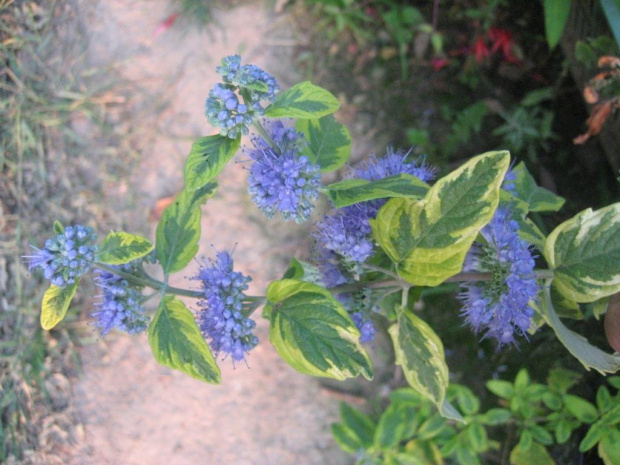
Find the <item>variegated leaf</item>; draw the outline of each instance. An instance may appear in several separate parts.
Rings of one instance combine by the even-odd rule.
[[[479,231],[491,220],[499,202],[499,188],[509,165],[509,153],[505,150],[478,155],[433,185],[421,201],[399,198],[389,200],[380,210],[375,220],[371,221],[374,237],[394,263],[400,276],[414,285],[436,286],[461,271],[465,256]]]
[[[550,267],[554,270],[554,283],[559,291],[568,298],[576,302],[592,302],[620,291],[620,202],[596,211],[587,209],[561,224],[550,234],[545,243],[544,254]]]
[[[40,318],[40,322],[43,329],[49,330],[55,327],[65,316],[78,287],[79,283],[79,278],[74,284],[63,287],[52,285],[48,288],[44,294],[42,302],[42,308]]]
[[[546,322],[554,331],[557,337],[570,353],[578,359],[588,371],[592,368],[604,375],[606,373],[614,373],[620,369],[620,355],[607,353],[589,343],[586,338],[568,329],[562,322],[558,316],[552,304],[549,286],[546,286],[543,291],[543,297],[537,308]]]
[[[389,177],[374,181],[369,181],[362,179],[350,179],[329,185],[326,190],[328,196],[336,208],[340,208],[361,202],[375,199],[391,197],[396,198],[407,198],[420,199],[425,196],[429,189],[429,186],[418,178],[408,174],[401,174]]]
[[[104,239],[97,256],[98,261],[106,264],[115,265],[124,264],[142,257],[148,254],[154,247],[151,242],[140,236],[120,231],[118,232],[112,232]]]
[[[397,324],[390,327],[389,331],[395,350],[396,364],[401,366],[409,385],[418,392],[435,403],[441,412],[448,383],[448,369],[441,340],[427,323],[409,311],[398,306],[397,310],[398,316]]]
[[[265,309],[270,319],[270,340],[282,358],[295,369],[301,373],[341,380],[362,375],[368,379],[372,379],[372,370],[370,358],[359,342],[360,333],[344,308],[327,290],[314,284],[290,279],[271,282],[267,292],[268,303]]]
[[[330,114],[317,119],[299,119],[296,125],[296,129],[302,133],[308,143],[303,152],[308,158],[312,162],[320,166],[322,172],[330,172],[340,168],[344,165],[350,156],[352,140],[349,132],[345,125],[340,123]]]

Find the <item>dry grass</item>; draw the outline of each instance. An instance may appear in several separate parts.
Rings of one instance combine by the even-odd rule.
[[[42,332],[38,322],[40,298],[46,286],[38,277],[27,275],[21,258],[27,251],[28,243],[40,244],[51,234],[53,221],[88,224],[98,229],[112,228],[118,221],[114,213],[99,203],[104,181],[98,173],[109,172],[121,177],[137,158],[135,135],[131,127],[114,124],[120,112],[127,111],[130,88],[112,77],[102,84],[95,71],[85,67],[86,36],[76,2],[69,0],[44,1],[0,0],[0,175],[0,462],[18,461],[22,463],[60,463],[55,455],[71,444],[79,434],[72,417],[69,380],[78,368],[74,345],[79,336],[71,323],[51,332]],[[77,314],[70,310],[69,321],[77,319]],[[81,308],[79,297],[74,307]]]

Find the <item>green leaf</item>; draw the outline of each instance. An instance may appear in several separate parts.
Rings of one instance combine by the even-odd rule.
[[[570,353],[578,359],[587,370],[593,368],[602,374],[609,373],[614,373],[620,369],[620,355],[607,353],[589,343],[586,338],[570,330],[561,322],[554,309],[551,302],[548,286],[543,289],[543,297],[538,308],[546,322],[554,331],[557,337]]]
[[[565,199],[544,188],[538,186],[532,176],[528,171],[524,163],[522,162],[513,168],[512,172],[515,174],[515,197],[525,202],[529,205],[528,210],[533,212],[556,211],[560,210],[565,203]]]
[[[415,409],[409,406],[391,404],[383,413],[380,418],[374,436],[374,443],[379,449],[388,450],[399,444],[402,440],[406,439],[404,435],[410,420],[415,414]]]
[[[64,234],[65,230],[65,229],[61,222],[57,220],[53,222],[53,228],[55,235]]]
[[[233,139],[219,135],[203,137],[192,144],[191,150],[186,161],[184,176],[187,191],[194,191],[206,185],[218,175],[229,161],[235,156],[240,144],[240,137]]]
[[[547,383],[552,391],[563,394],[576,385],[579,380],[580,376],[577,372],[558,367],[551,370],[547,379]]]
[[[546,241],[546,237],[534,222],[530,219],[517,216],[515,219],[519,225],[519,237],[527,242],[536,246],[539,250],[543,250]]]
[[[328,91],[307,81],[305,81],[294,86],[286,91],[279,93],[274,103],[265,109],[265,116],[273,118],[286,118],[315,119],[335,112],[340,106],[336,97]]]
[[[270,283],[267,292],[267,302],[266,310],[270,316],[270,340],[279,354],[288,364],[301,373],[332,378],[341,380],[362,375],[368,379],[372,379],[372,370],[370,358],[359,342],[360,333],[344,308],[327,290],[314,284],[288,279],[284,279]]]
[[[376,427],[375,423],[368,416],[347,404],[343,402],[340,407],[340,411],[343,424],[345,426],[351,430],[364,448],[368,448],[372,446]]]
[[[79,284],[79,278],[74,284],[63,287],[52,285],[45,291],[42,301],[42,306],[40,322],[43,329],[48,330],[53,328],[65,317],[71,301],[75,294]]]
[[[301,119],[297,121],[296,129],[305,135],[304,136],[309,145],[304,149],[303,154],[307,156],[310,161],[320,166],[322,172],[329,172],[338,169],[344,165],[351,155],[351,148],[352,140],[348,129],[342,124],[336,121],[333,115],[327,115],[317,119]]]
[[[402,366],[405,377],[411,387],[433,402],[441,409],[448,384],[448,369],[445,359],[442,341],[428,324],[414,314],[399,306],[397,323],[388,329],[393,342],[395,352],[396,364]]]
[[[476,452],[482,452],[486,450],[488,446],[488,437],[485,428],[481,424],[477,423],[472,423],[466,427],[465,432],[467,438],[470,446]]]
[[[483,424],[493,426],[503,424],[507,422],[512,418],[512,414],[509,410],[501,408],[492,408],[480,416],[480,420]]]
[[[555,428],[555,434],[556,440],[558,444],[562,444],[566,442],[570,437],[572,430],[571,426],[569,422],[565,420],[560,420],[557,424]]]
[[[143,257],[153,250],[154,246],[150,241],[140,236],[120,231],[121,232],[112,232],[104,239],[97,256],[98,261],[111,265],[118,265],[125,264],[129,262]]]
[[[433,415],[423,422],[418,431],[416,436],[421,440],[430,440],[436,437],[442,430],[446,424],[446,419],[439,415]]]
[[[598,455],[603,461],[605,465],[615,465],[620,464],[620,430],[615,428],[611,428],[605,432],[598,445]]]
[[[529,425],[529,429],[532,435],[533,440],[541,444],[545,445],[549,445],[553,444],[553,438],[552,434],[547,431],[546,429],[541,426],[537,425]]]
[[[165,209],[157,226],[156,239],[156,246],[157,254],[163,269],[164,274],[169,274],[182,270],[196,254],[198,250],[198,243],[201,231],[201,206],[207,198],[214,194],[217,184],[209,183],[198,190],[191,192],[184,190],[179,193],[172,204]]]
[[[293,258],[292,258],[288,268],[285,272],[283,276],[284,279],[291,279],[308,282],[319,285],[322,283],[322,274],[317,266],[307,262]]]
[[[526,451],[519,442],[512,451],[510,455],[510,465],[555,465],[555,463],[544,446],[537,443],[532,443]]]
[[[350,179],[329,185],[326,189],[326,193],[336,208],[340,208],[361,202],[375,199],[391,197],[396,198],[401,198],[420,199],[425,196],[429,189],[429,186],[418,178],[408,174],[401,174],[374,181],[369,181],[362,179]]]
[[[468,388],[466,386],[456,385],[452,386],[458,386],[456,390],[456,398],[459,405],[464,414],[468,415],[472,415],[478,412],[480,405],[480,401],[476,395]]]
[[[554,283],[562,294],[576,302],[592,302],[620,291],[620,202],[596,211],[587,209],[561,224],[548,236],[545,246],[544,253],[550,268],[554,269]]]
[[[359,439],[351,429],[340,423],[335,423],[337,424],[332,424],[331,429],[332,434],[336,442],[343,451],[350,454],[355,454],[358,450],[362,449],[362,445]]]
[[[199,380],[209,383],[219,384],[221,380],[220,371],[210,350],[197,325],[191,312],[187,308],[184,303],[175,297],[167,295],[163,298],[149,327],[148,334],[150,345],[155,358],[158,363],[183,372]]]
[[[580,443],[579,447],[579,451],[583,453],[595,446],[603,436],[605,429],[601,422],[597,422],[591,426],[583,439]]]
[[[566,409],[575,417],[580,421],[584,423],[593,423],[598,417],[598,411],[591,403],[578,396],[566,394],[563,398]]]
[[[613,33],[617,46],[620,47],[620,0],[600,0],[600,2],[606,17],[609,25]]]
[[[458,410],[447,400],[445,398],[440,409],[440,413],[442,417],[460,422],[465,423],[465,420]]]
[[[543,3],[545,23],[545,29],[547,41],[550,49],[553,49],[558,43],[562,35],[569,16],[572,2],[567,0],[544,0]]]
[[[491,152],[475,157],[453,172],[437,181],[422,200],[400,199],[390,199],[380,210],[376,219],[371,221],[374,237],[394,263],[400,276],[414,285],[427,286],[437,286],[450,277],[460,272],[466,254],[478,233],[492,218],[499,201],[499,187],[509,166],[509,155],[507,151]]]
[[[512,383],[502,380],[489,380],[486,384],[487,389],[499,397],[508,400],[514,397],[515,392]]]

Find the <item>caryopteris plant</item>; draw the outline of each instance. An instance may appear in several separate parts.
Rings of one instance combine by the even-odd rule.
[[[223,80],[212,89],[206,101],[206,117],[220,132],[194,142],[185,165],[185,187],[161,215],[154,244],[145,238],[125,232],[110,232],[98,246],[93,232],[87,227],[54,225],[54,237],[27,257],[31,270],[40,270],[52,282],[43,299],[41,322],[49,330],[63,319],[82,278],[94,269],[102,297],[92,315],[103,336],[114,327],[132,333],[147,331],[156,361],[212,384],[221,382],[217,359],[241,362],[257,344],[252,316],[259,307],[270,325],[269,339],[283,359],[301,373],[338,379],[374,375],[365,343],[374,340],[377,318],[385,318],[396,357],[410,386],[444,417],[463,421],[463,414],[448,400],[449,371],[444,354],[444,345],[450,347],[414,309],[415,288],[435,287],[447,282],[460,282],[463,319],[482,337],[495,339],[500,347],[527,343],[527,336],[546,324],[585,368],[611,374],[620,368],[620,355],[603,352],[564,325],[555,308],[596,301],[603,310],[610,296],[620,291],[620,203],[595,211],[588,209],[561,224],[546,237],[527,214],[560,210],[564,200],[537,185],[522,163],[512,167],[508,151],[493,151],[476,156],[443,177],[423,159],[413,159],[407,151],[393,150],[349,169],[345,180],[325,186],[320,174],[343,168],[352,150],[348,130],[332,116],[340,104],[330,92],[306,81],[282,92],[273,77],[254,65],[242,65],[239,56],[229,56],[217,69]],[[246,296],[248,277],[236,271],[231,254],[225,250],[204,261],[193,279],[200,283],[199,291],[169,286],[169,275],[183,271],[199,249],[201,207],[217,188],[215,178],[238,151],[243,134],[250,134],[248,191],[260,210],[270,217],[279,214],[284,220],[307,221],[320,194],[327,197],[334,208],[319,221],[313,235],[315,264],[293,259],[282,279],[269,284],[265,296]],[[143,267],[144,262],[161,266],[162,280],[152,278]],[[159,299],[156,314],[150,318],[143,303],[148,299]],[[193,313],[178,296],[196,298]]]

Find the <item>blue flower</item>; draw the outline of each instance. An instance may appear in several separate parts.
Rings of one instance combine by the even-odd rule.
[[[505,176],[501,187],[506,191],[513,194],[516,194],[516,174],[513,169],[510,169],[506,174]]]
[[[251,139],[255,148],[248,151],[249,156],[253,161],[248,179],[249,186],[248,190],[258,208],[267,216],[271,218],[278,210],[284,220],[292,219],[299,223],[307,220],[314,207],[314,202],[318,197],[318,190],[321,184],[320,167],[312,163],[304,156],[298,154],[303,143],[303,136],[292,128],[287,128],[279,121],[273,121],[266,128],[271,140],[267,142],[263,137],[255,136]]]
[[[97,248],[94,244],[96,237],[91,227],[77,225],[65,227],[64,233],[58,234],[53,238],[46,241],[43,250],[32,246],[36,252],[32,255],[25,256],[29,270],[40,269],[46,279],[50,280],[51,284],[60,287],[64,287],[75,283],[77,279],[89,271],[94,261]]]
[[[221,65],[215,69],[222,76],[224,83],[218,83],[211,90],[205,104],[205,114],[210,124],[220,129],[220,135],[235,139],[241,134],[248,134],[249,126],[255,118],[264,114],[263,102],[273,102],[279,89],[275,78],[261,69],[253,65],[240,65],[240,55],[233,55],[224,58]]]
[[[244,359],[246,354],[258,344],[258,338],[252,333],[256,325],[254,321],[243,315],[243,301],[245,297],[244,291],[248,288],[247,284],[251,278],[233,270],[233,260],[228,252],[222,251],[217,253],[217,258],[208,262],[205,260],[197,276],[191,278],[200,281],[204,290],[205,300],[197,302],[202,309],[198,315],[198,324],[207,341],[217,357],[221,353],[232,356],[233,363]]]
[[[111,272],[97,269],[98,275],[95,280],[102,291],[100,303],[94,304],[100,308],[91,314],[95,319],[95,326],[100,327],[101,336],[105,336],[112,328],[117,328],[130,334],[136,334],[146,330],[150,320],[141,304],[141,289],[130,286],[127,280]],[[128,273],[134,273],[136,269],[133,263],[122,265],[114,266],[115,269]]]
[[[521,335],[530,329],[534,311],[529,302],[536,301],[540,288],[534,271],[535,263],[530,246],[518,237],[519,225],[513,220],[510,208],[502,206],[498,208],[491,222],[482,229],[481,233],[487,244],[476,245],[470,250],[464,269],[492,273],[492,280],[488,282],[470,283],[465,286],[465,290],[459,297],[464,304],[462,312],[466,320],[476,332],[485,331],[484,337],[494,337],[501,345],[515,342],[514,334]]]
[[[386,203],[387,199],[376,199],[355,204],[338,209],[328,215],[318,223],[316,237],[320,246],[335,253],[344,263],[346,268],[354,268],[372,255],[374,246],[369,219],[375,218],[380,208]],[[407,161],[408,153],[401,151],[394,151],[389,149],[385,157],[380,158],[373,156],[365,163],[353,171],[350,178],[364,179],[370,181],[375,181],[400,174],[409,174],[416,177],[425,182],[431,181],[435,177],[436,170],[425,163],[424,159],[419,159],[411,162]]]
[[[352,319],[356,326],[360,331],[360,342],[364,343],[368,343],[374,341],[376,330],[370,318],[366,317],[364,312],[355,312],[350,314],[351,319]]]

